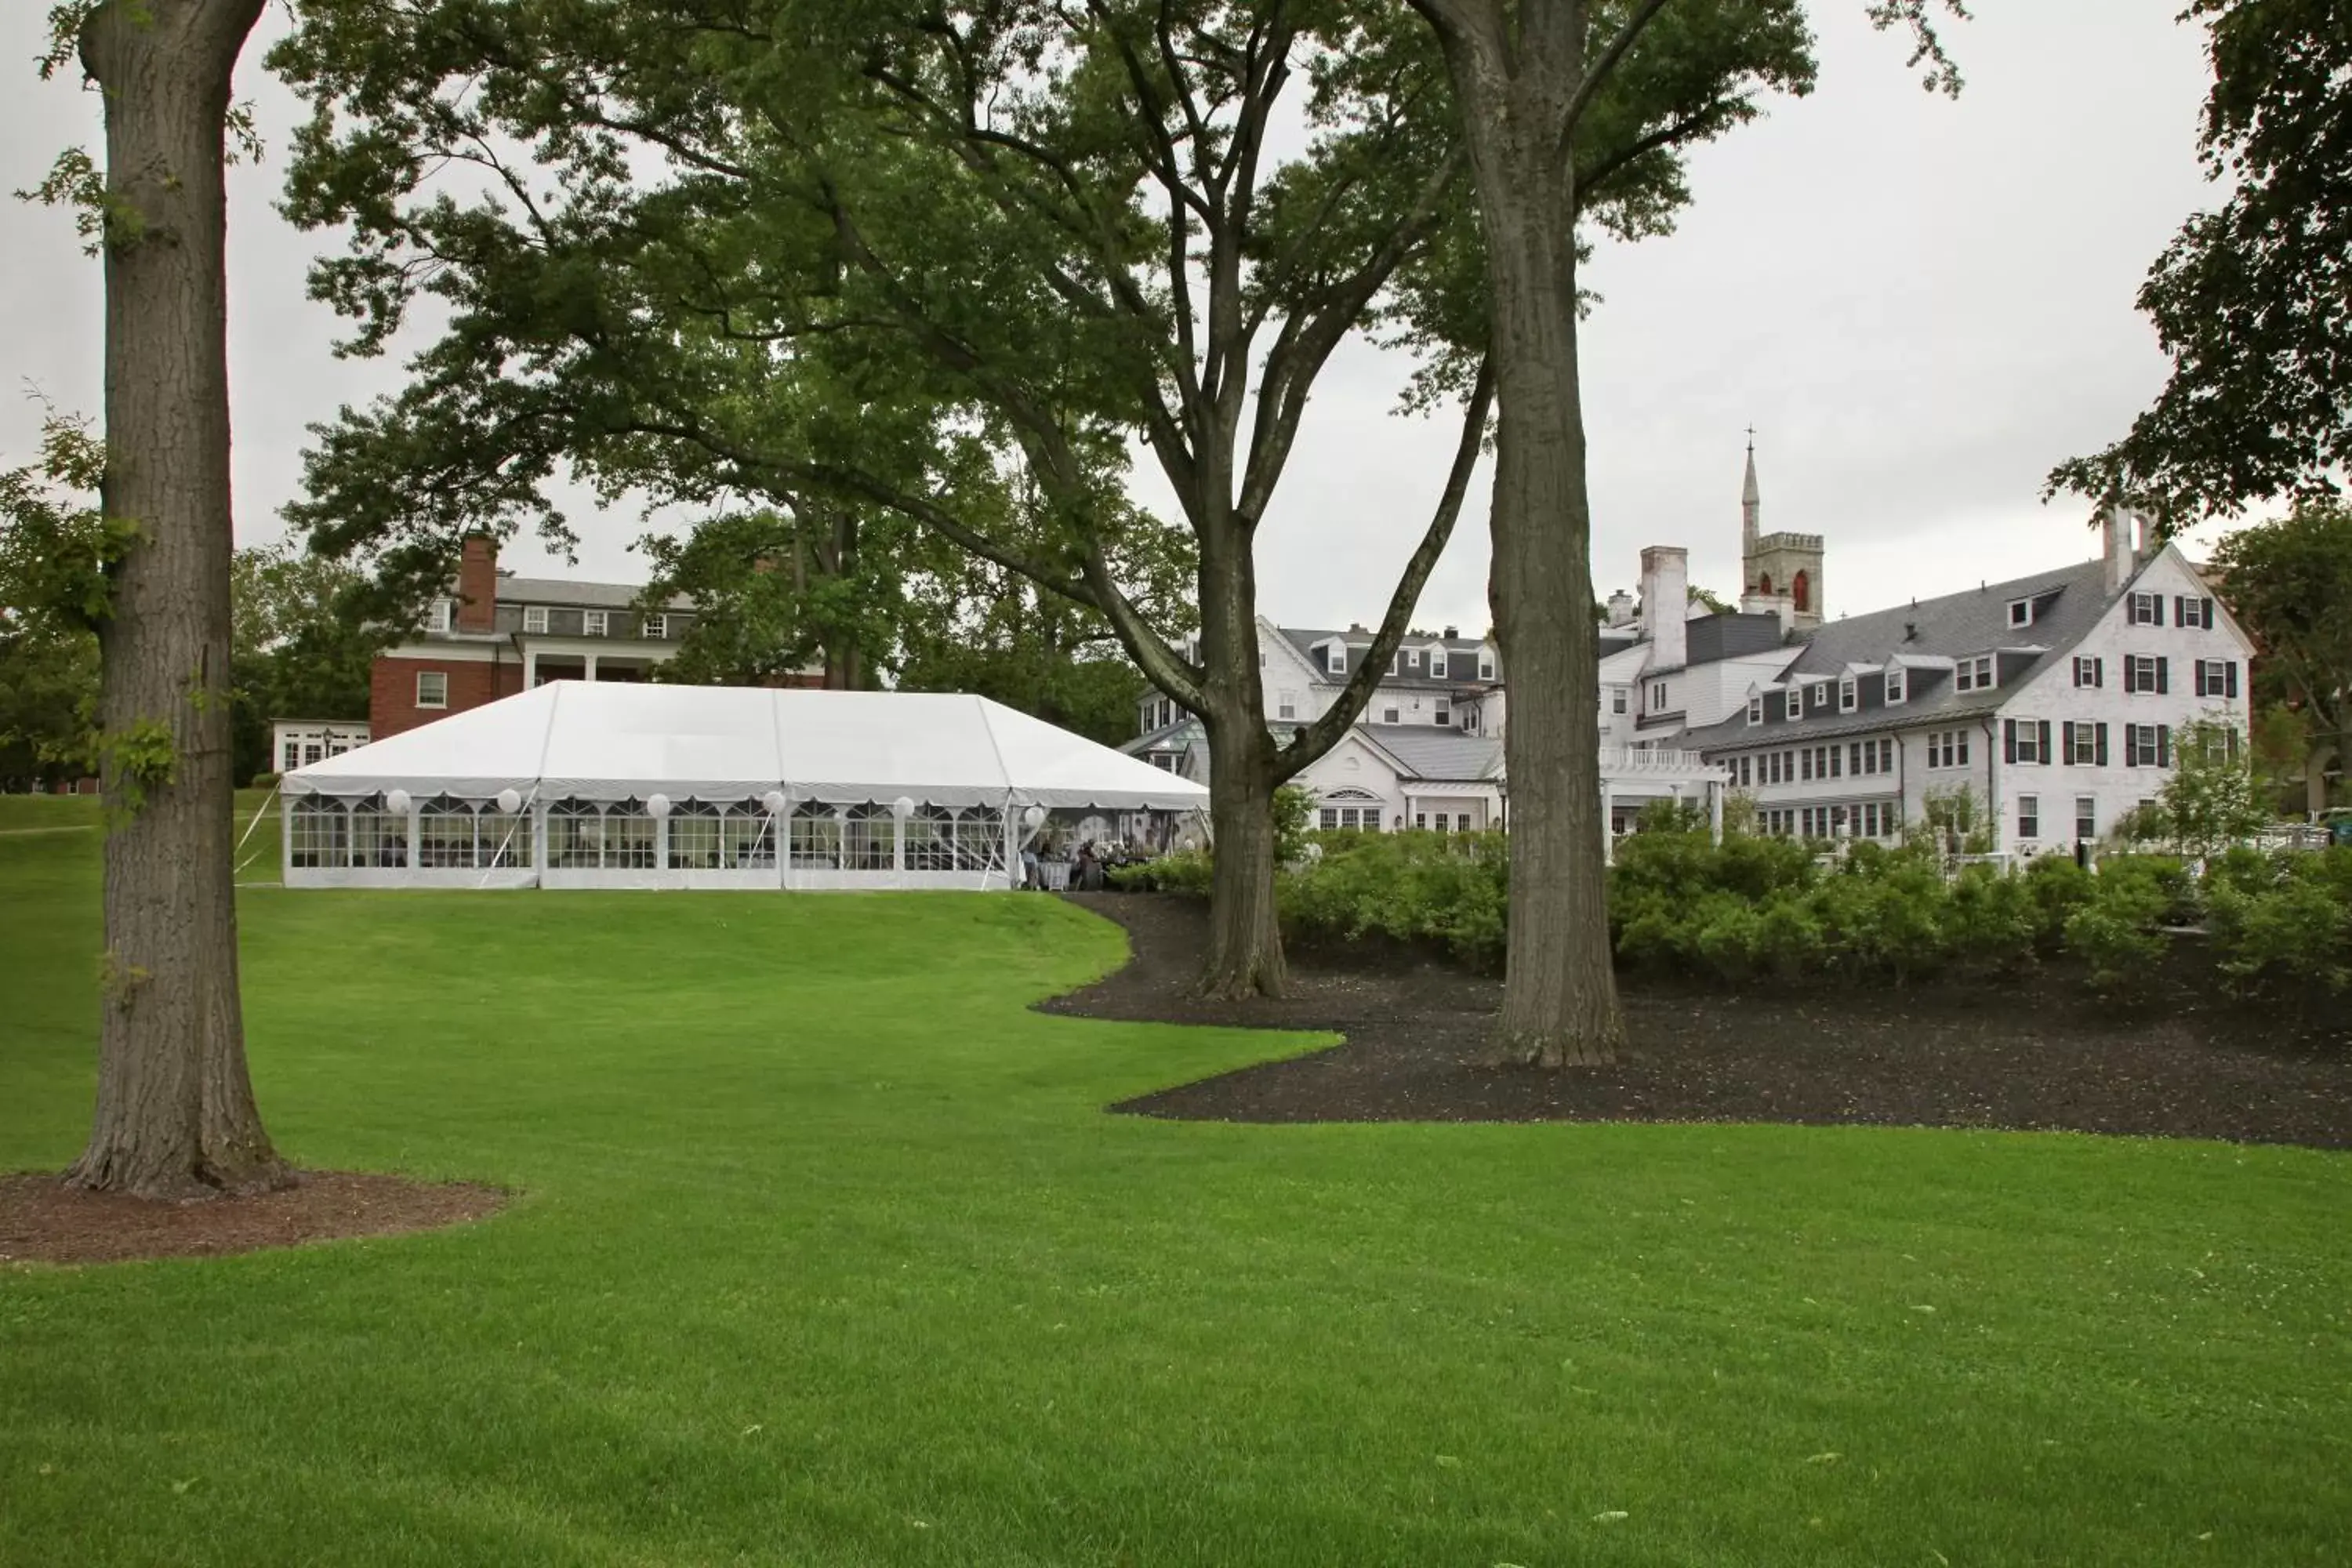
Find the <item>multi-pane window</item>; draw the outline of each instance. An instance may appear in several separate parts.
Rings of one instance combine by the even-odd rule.
[[[1907,697],[1906,672],[1901,666],[1888,668],[1885,675],[1885,701],[1889,705],[1897,705],[1906,701]]]
[[[586,637],[602,637],[608,635],[609,612],[603,610],[583,610],[582,635]]]
[[[1347,668],[1346,649],[1344,645],[1337,642],[1325,646],[1325,662],[1326,673],[1332,675],[1345,674]]]
[[[1629,694],[1627,689],[1622,686],[1612,688],[1611,692],[1612,712],[1617,715],[1625,715],[1629,710]]]
[[[2200,658],[2195,661],[2195,692],[2200,697],[2237,698],[2239,685],[2237,666],[2234,660]]]
[[[1748,723],[1751,725],[1760,725],[1764,721],[1763,699],[1759,696],[1751,696],[1748,705]]]
[[[1849,675],[1840,679],[1838,702],[1840,712],[1853,712],[1858,708],[1858,680],[1854,676]]]
[[[549,630],[549,612],[547,607],[542,605],[527,605],[522,610],[522,629],[526,634],[543,635]]]
[[[1752,758],[1744,755],[1736,759],[1736,786],[1744,788],[1751,786],[1752,773]]]
[[[1956,670],[1955,689],[1961,692],[1990,689],[1996,685],[1993,656],[1985,655],[1958,659]]]
[[[1436,725],[1443,727],[1451,726],[1452,715],[1449,698],[1440,697],[1435,700],[1433,719]]]
[[[1295,720],[1297,715],[1297,692],[1285,690],[1278,693],[1277,703],[1277,718],[1284,720]]]
[[[893,869],[895,825],[889,807],[871,802],[849,805],[841,816],[841,868],[845,870],[877,871]]]
[[[1400,722],[1400,710],[1392,707],[1382,709],[1382,723],[1390,725],[1394,725]]]
[[[421,805],[416,817],[415,864],[419,868],[450,869],[492,869],[529,863],[531,854],[528,817],[500,814],[491,806],[438,797]]]
[[[2017,805],[2018,812],[2017,829],[2019,838],[2022,840],[2038,840],[2040,822],[2038,795],[2022,795],[2018,797]]]
[[[1879,756],[1879,773],[1892,773],[1895,768],[1895,744],[1893,737],[1884,737],[1878,742]]]
[[[1491,658],[1481,654],[1478,664],[1478,678],[1483,680],[1491,680],[1495,679],[1496,667]]]
[[[1785,700],[1785,717],[1791,721],[1801,720],[1803,715],[1803,701],[1801,687],[1791,687],[1787,693]]]
[[[439,710],[447,708],[447,687],[448,678],[446,672],[427,670],[417,672],[415,686],[415,706],[421,710]]]
[[[2073,660],[2073,685],[2079,689],[2097,689],[2103,686],[2103,659],[2097,657],[2075,656]]]
[[[1432,679],[1446,679],[1449,668],[1446,649],[1433,648],[1430,650],[1428,672]]]
[[[2175,626],[2211,630],[2214,625],[2212,599],[2197,595],[2175,595]]]
[[[659,640],[667,638],[668,634],[667,618],[665,614],[656,613],[644,616],[641,619],[640,634],[643,638]]]
[[[1927,739],[1927,765],[1932,768],[1945,769],[1968,766],[1969,762],[1969,731],[1963,730],[1932,732]]]
[[[2128,724],[2125,726],[2126,762],[2128,766],[2170,767],[2169,727],[2165,725]]]
[[[1669,688],[1666,681],[1652,682],[1649,698],[1649,710],[1653,712],[1664,712],[1667,710]]]
[[[667,823],[669,868],[700,870],[719,869],[721,864],[722,816],[718,805],[690,800],[676,806]]]
[[[796,869],[831,869],[839,868],[842,840],[841,823],[833,806],[807,801],[793,807],[789,826],[790,864]]]
[[[928,804],[919,807],[904,824],[903,863],[908,871],[949,871],[956,868],[956,814],[946,807]]]
[[[2168,691],[2168,658],[2163,656],[2133,654],[2125,658],[2125,689],[2126,693],[2165,693]]]
[[[2067,721],[2063,728],[2061,760],[2071,765],[2086,766],[2106,766],[2106,724],[2085,721]]]
[[[1801,781],[1810,783],[1814,777],[1814,769],[1815,749],[1808,748],[1800,753],[1800,776]]]
[[[2052,762],[2050,726],[2048,721],[2008,720],[2004,721],[2004,743],[2005,760],[2010,763],[2037,764]]]
[[[2097,839],[2095,796],[2076,796],[2074,837],[2079,841],[2089,842]]]
[[[430,629],[436,633],[447,634],[453,629],[455,604],[448,598],[436,598],[431,604],[428,620]]]
[[[2159,626],[2163,625],[2163,599],[2160,594],[2150,591],[2135,591],[2128,596],[2127,623],[2132,626]]]

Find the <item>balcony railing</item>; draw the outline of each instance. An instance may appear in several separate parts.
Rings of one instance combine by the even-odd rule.
[[[1598,762],[1602,774],[1676,773],[1706,775],[1721,771],[1706,762],[1700,752],[1693,751],[1619,747],[1601,747]]]

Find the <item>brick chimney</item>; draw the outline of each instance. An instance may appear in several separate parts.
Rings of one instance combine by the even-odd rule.
[[[494,541],[485,534],[471,534],[464,539],[458,582],[459,601],[455,616],[455,625],[460,632],[487,633],[494,632],[497,598],[497,549]]]

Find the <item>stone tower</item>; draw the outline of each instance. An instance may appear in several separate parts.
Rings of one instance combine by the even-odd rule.
[[[1742,493],[1743,600],[1789,601],[1783,611],[1784,621],[1801,630],[1818,626],[1823,620],[1823,539],[1821,535],[1760,531],[1760,498],[1751,432]]]

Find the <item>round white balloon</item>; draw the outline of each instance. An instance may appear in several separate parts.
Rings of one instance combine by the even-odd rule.
[[[911,817],[916,808],[915,802],[909,797],[901,795],[893,803],[892,809],[895,816],[902,821]]]
[[[762,803],[770,816],[780,816],[784,814],[788,805],[787,798],[782,791],[770,791],[762,798]]]
[[[645,803],[647,815],[657,820],[666,818],[671,812],[671,803],[666,795],[656,793],[647,796]]]
[[[496,798],[496,803],[500,813],[510,816],[519,813],[523,800],[517,791],[510,788],[500,792]]]
[[[388,813],[397,816],[404,816],[409,812],[412,803],[410,795],[406,791],[395,788],[387,793],[384,804]]]
[[[1046,818],[1046,812],[1042,806],[1033,805],[1024,810],[1022,819],[1025,826],[1033,829],[1042,826]]]

